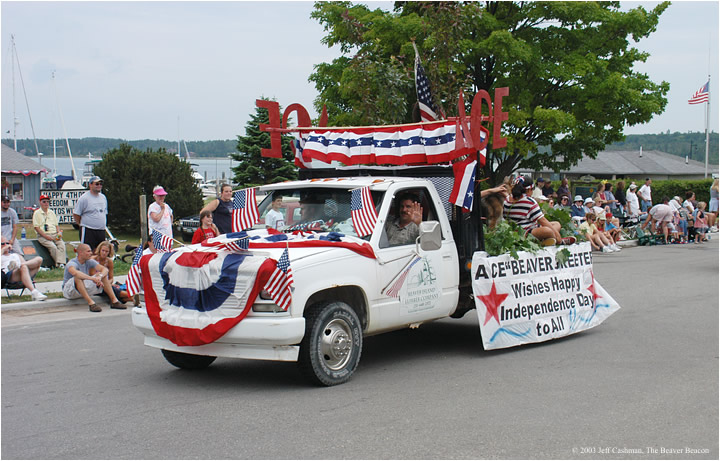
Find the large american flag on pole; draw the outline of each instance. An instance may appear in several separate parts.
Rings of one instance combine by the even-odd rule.
[[[433,96],[430,87],[430,83],[426,75],[423,67],[421,63],[417,48],[415,48],[415,73],[416,87],[419,109],[422,122],[438,121],[437,111],[438,112],[437,108],[433,100]]]
[[[126,289],[129,296],[132,297],[142,291],[142,280],[139,263],[143,253],[143,249],[140,245],[137,249],[130,268],[126,278]]]
[[[275,269],[266,284],[264,288],[271,296],[273,300],[283,311],[287,311],[292,300],[292,293],[290,287],[293,281],[290,267],[289,254],[287,247],[278,261]]]
[[[688,101],[689,104],[697,104],[704,103],[709,101],[709,81],[693,94],[693,95]]]
[[[259,221],[259,213],[256,201],[255,188],[248,188],[235,192],[234,197],[232,211],[232,232],[238,232],[250,228]]]
[[[354,227],[357,235],[361,237],[372,234],[378,218],[372,198],[371,192],[368,186],[363,188],[352,190],[351,195],[351,214]]]

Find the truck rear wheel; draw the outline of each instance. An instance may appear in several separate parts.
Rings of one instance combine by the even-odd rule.
[[[196,355],[161,349],[162,353],[165,359],[171,364],[178,368],[190,370],[197,370],[206,368],[215,361],[216,357],[212,356],[208,356]]]
[[[300,352],[298,362],[301,372],[312,382],[320,385],[331,386],[344,383],[349,380],[358,365],[362,348],[362,331],[358,316],[350,306],[343,302],[324,302],[311,306],[306,314],[306,331],[300,346]]]

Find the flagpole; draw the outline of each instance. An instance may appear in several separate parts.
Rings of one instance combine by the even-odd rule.
[[[708,75],[708,98],[706,106],[706,118],[705,116],[706,123],[705,132],[706,136],[705,157],[705,163],[704,178],[707,179],[708,175],[709,150],[709,131],[710,109],[710,75]]]

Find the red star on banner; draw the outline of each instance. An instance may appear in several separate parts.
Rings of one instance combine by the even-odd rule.
[[[602,298],[596,292],[594,283],[595,283],[594,279],[594,275],[592,271],[591,272],[591,283],[589,287],[587,288],[590,293],[592,294],[593,300],[593,308],[594,310],[597,306],[597,299]]]
[[[494,280],[489,295],[476,296],[486,307],[486,316],[483,325],[486,325],[490,319],[494,317],[499,325],[498,309],[504,301],[508,296],[508,294],[497,294],[496,289]]]

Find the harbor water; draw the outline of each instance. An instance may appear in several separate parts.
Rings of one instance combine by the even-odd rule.
[[[231,178],[233,174],[230,167],[237,166],[237,162],[226,157],[219,158],[205,158],[191,159],[190,163],[193,169],[204,177],[206,181],[217,178]],[[43,156],[41,164],[51,172],[55,166],[58,174],[63,175],[71,175],[72,171],[71,162],[69,157],[59,157],[54,160]],[[77,157],[73,156],[73,161],[78,176],[82,177],[84,166],[88,160],[87,157]],[[37,157],[32,158],[37,161]]]

